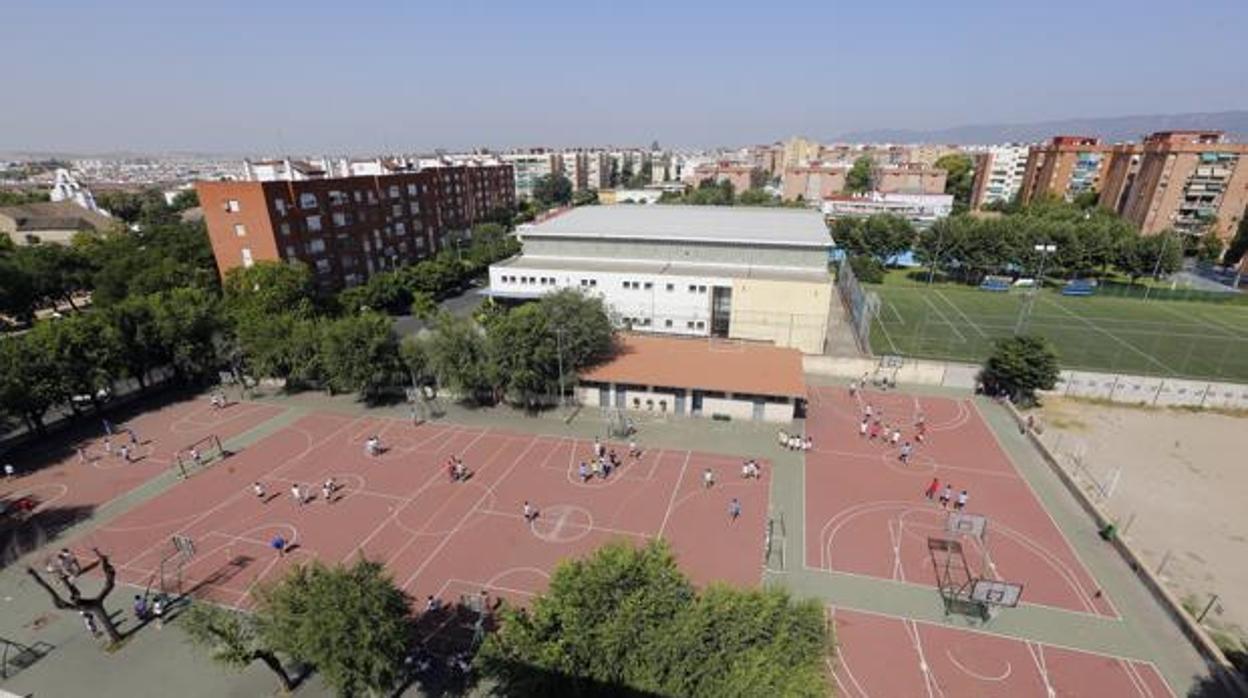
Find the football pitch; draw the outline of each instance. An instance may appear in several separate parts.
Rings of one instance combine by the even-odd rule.
[[[1248,382],[1248,305],[1105,297],[1067,297],[1048,289],[1037,296],[1027,319],[1025,333],[1046,336],[1057,349],[1061,368],[1240,382]],[[869,286],[881,299],[879,314],[872,321],[870,340],[873,353],[980,363],[989,354],[994,340],[1012,335],[1029,300],[1028,292],[994,293],[973,289],[938,285],[929,287]]]

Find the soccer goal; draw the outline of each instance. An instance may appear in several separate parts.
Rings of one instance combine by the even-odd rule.
[[[177,451],[175,455],[175,466],[183,479],[187,478],[193,472],[222,459],[229,455],[216,435],[210,434]]]

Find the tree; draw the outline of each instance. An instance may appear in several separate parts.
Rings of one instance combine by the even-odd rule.
[[[584,189],[574,193],[572,203],[574,206],[597,205],[599,201],[598,191],[594,189]]]
[[[266,644],[257,629],[255,620],[239,612],[227,610],[204,603],[195,603],[182,615],[179,625],[193,644],[208,650],[212,659],[228,667],[240,671],[256,661],[260,661],[275,674],[283,691],[290,692],[296,688],[297,682],[286,670],[277,653]]]
[[[402,340],[399,347],[400,359],[403,368],[407,371],[412,387],[416,387],[430,384],[435,377],[433,371],[430,360],[431,352],[429,339],[421,337],[409,336]]]
[[[1024,335],[1000,339],[995,342],[993,350],[980,372],[979,379],[988,393],[1009,395],[1013,401],[1021,405],[1030,405],[1036,403],[1036,390],[1050,390],[1055,386],[1059,373],[1057,353],[1045,337]]]
[[[298,317],[311,317],[314,309],[311,299],[313,294],[312,274],[302,263],[287,263],[271,261],[260,261],[249,267],[236,267],[228,272],[224,280],[224,300],[227,311],[236,317],[247,315],[260,319],[280,314],[291,314]]]
[[[197,192],[192,188],[179,191],[173,198],[169,208],[176,212],[181,212],[191,208],[197,207],[200,205]]]
[[[122,637],[106,608],[104,602],[115,587],[116,571],[109,558],[97,548],[93,548],[93,552],[96,556],[100,567],[104,574],[104,583],[99,593],[92,597],[83,596],[76,579],[58,573],[60,583],[66,588],[67,596],[63,596],[55,589],[32,567],[27,567],[26,572],[36,583],[48,593],[55,608],[62,610],[69,610],[90,614],[104,630],[111,643],[119,643]]]
[[[969,208],[973,187],[974,173],[974,162],[968,155],[961,153],[951,153],[938,158],[934,164],[935,168],[945,170],[946,174],[945,193],[953,196],[955,210],[961,211]]]
[[[1238,225],[1236,234],[1232,239],[1224,255],[1224,263],[1228,265],[1233,265],[1238,264],[1246,253],[1248,253],[1248,208],[1246,208]]]
[[[770,176],[766,170],[760,167],[754,167],[750,170],[749,179],[749,188],[752,190],[760,190],[765,188],[770,182]]]
[[[177,288],[150,296],[155,346],[159,347],[161,360],[173,369],[179,378],[185,381],[202,378],[218,368],[222,360],[217,341],[224,328],[217,297],[207,290],[193,287]]]
[[[1129,277],[1132,284],[1140,277],[1150,275],[1158,278],[1173,273],[1179,269],[1182,263],[1182,244],[1177,234],[1172,231],[1164,231],[1155,235],[1133,237],[1123,241],[1119,249],[1117,264]]]
[[[88,313],[69,316],[57,321],[37,323],[29,333],[30,340],[52,359],[60,385],[56,393],[64,399],[77,395],[87,395],[98,410],[100,392],[111,387],[113,382],[126,371],[122,356],[123,345],[118,331],[103,314]],[[77,403],[70,400],[70,406],[77,411]]]
[[[43,418],[51,407],[68,399],[55,354],[47,342],[47,335],[29,332],[15,337],[0,338],[0,411],[22,417],[31,431],[42,433],[44,429]]]
[[[915,242],[916,235],[913,225],[906,219],[894,214],[875,214],[865,218],[840,218],[831,223],[831,235],[838,246],[855,255],[870,255],[882,264],[886,264],[898,255],[911,249]]]
[[[85,257],[72,247],[55,244],[37,244],[18,248],[12,258],[21,273],[25,274],[33,284],[32,289],[39,304],[53,306],[64,300],[72,309],[78,309],[73,299],[74,295],[90,288],[91,270]]]
[[[822,609],[814,602],[794,603],[783,590],[742,591],[716,586],[699,595],[680,571],[666,543],[658,539],[639,549],[625,543],[607,544],[588,558],[564,562],[555,570],[547,592],[535,598],[529,610],[504,607],[500,630],[486,638],[476,661],[499,695],[536,695],[603,696],[635,692],[659,695],[703,696],[746,695],[821,696],[827,692],[824,670],[828,644]]]
[[[6,315],[20,322],[28,322],[33,319],[36,302],[35,282],[15,259],[15,250],[13,244],[7,235],[0,235],[0,315]]]
[[[1224,250],[1224,246],[1221,240],[1211,230],[1199,237],[1196,245],[1195,254],[1196,259],[1200,262],[1210,264],[1215,264],[1221,259]]]
[[[538,178],[533,185],[533,199],[539,204],[546,207],[565,205],[571,202],[573,186],[569,179],[561,174],[555,173]]]
[[[872,158],[867,155],[862,155],[856,159],[846,176],[845,189],[852,193],[860,193],[869,191],[872,186],[872,171],[874,164]]]
[[[362,399],[373,400],[396,382],[396,377],[402,375],[400,361],[398,340],[389,318],[378,313],[365,312],[325,322],[321,327],[320,358],[328,386],[335,392],[356,392]]]
[[[393,689],[401,677],[409,638],[409,600],[387,575],[381,563],[361,559],[352,565],[328,567],[318,562],[296,567],[276,585],[262,587],[257,595],[257,623],[260,637],[265,646],[314,666],[339,695],[376,694]]]
[[[476,402],[489,402],[495,399],[494,387],[497,374],[496,368],[492,363],[485,336],[480,327],[470,320],[458,318],[444,312],[436,318],[428,347],[429,365],[441,385],[448,387],[465,399]]]
[[[762,206],[772,204],[774,197],[763,189],[753,188],[740,193],[737,198],[736,204],[748,206]]]

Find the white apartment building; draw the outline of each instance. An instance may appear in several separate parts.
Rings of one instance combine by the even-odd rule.
[[[974,207],[996,202],[1008,203],[1016,197],[1022,187],[1030,146],[1010,144],[990,146],[981,153],[984,158],[979,161],[987,168],[982,180],[982,184],[974,193],[975,199],[972,203]]]
[[[504,303],[531,300],[558,289],[574,288],[603,298],[619,326],[639,331],[673,335],[709,336],[762,341],[819,354],[825,348],[831,303],[836,302],[827,260],[832,241],[820,213],[807,210],[656,205],[580,207],[518,231],[524,254],[491,266],[488,294]]]
[[[556,155],[552,153],[506,153],[497,156],[500,161],[513,167],[516,195],[517,199],[531,199],[535,182],[540,178],[559,171]]]

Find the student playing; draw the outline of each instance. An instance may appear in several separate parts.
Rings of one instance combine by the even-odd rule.
[[[705,468],[703,476],[703,483],[705,489],[710,489],[714,484],[715,479],[713,471],[709,468]]]
[[[802,451],[808,451],[812,450],[813,446],[813,440],[811,437],[807,436],[802,444]]]
[[[287,546],[287,542],[281,535],[277,535],[271,540],[270,545],[277,553],[279,557],[284,556]]]
[[[15,476],[15,470],[14,466],[10,463],[6,463],[3,468],[4,474],[6,480],[12,480]]]
[[[931,482],[925,490],[924,493],[925,498],[929,500],[933,500],[937,491],[939,488],[939,482],[938,478],[933,478]]]
[[[960,511],[964,509],[969,498],[968,492],[967,490],[963,490],[958,494],[954,509]]]
[[[789,441],[789,435],[783,428],[778,431],[778,442],[782,447],[786,447]]]
[[[304,504],[304,498],[300,484],[292,484],[291,491],[292,497],[300,507]]]
[[[732,498],[729,504],[728,510],[730,518],[730,520],[734,521],[739,518],[741,511],[741,504],[737,498]]]
[[[860,437],[865,437],[867,433],[869,425],[869,419],[864,417],[859,426],[859,433]]]
[[[331,475],[322,486],[322,492],[323,498],[326,503],[332,503],[334,494],[337,487],[337,485],[333,477]]]
[[[585,461],[581,461],[578,467],[578,475],[583,483],[587,483],[591,476],[589,467]]]
[[[629,448],[628,455],[635,459],[639,459],[641,455],[641,451],[635,439],[630,439],[629,444]]]
[[[532,523],[537,517],[537,510],[526,500],[523,504],[523,516],[526,522]]]
[[[939,500],[942,508],[947,508],[952,497],[952,485],[946,484],[940,495]]]
[[[260,501],[265,502],[266,500],[266,491],[264,486],[261,482],[257,481],[253,483],[253,492]]]
[[[908,461],[912,452],[912,444],[908,441],[902,445],[900,450],[899,459],[903,464],[908,464]]]

